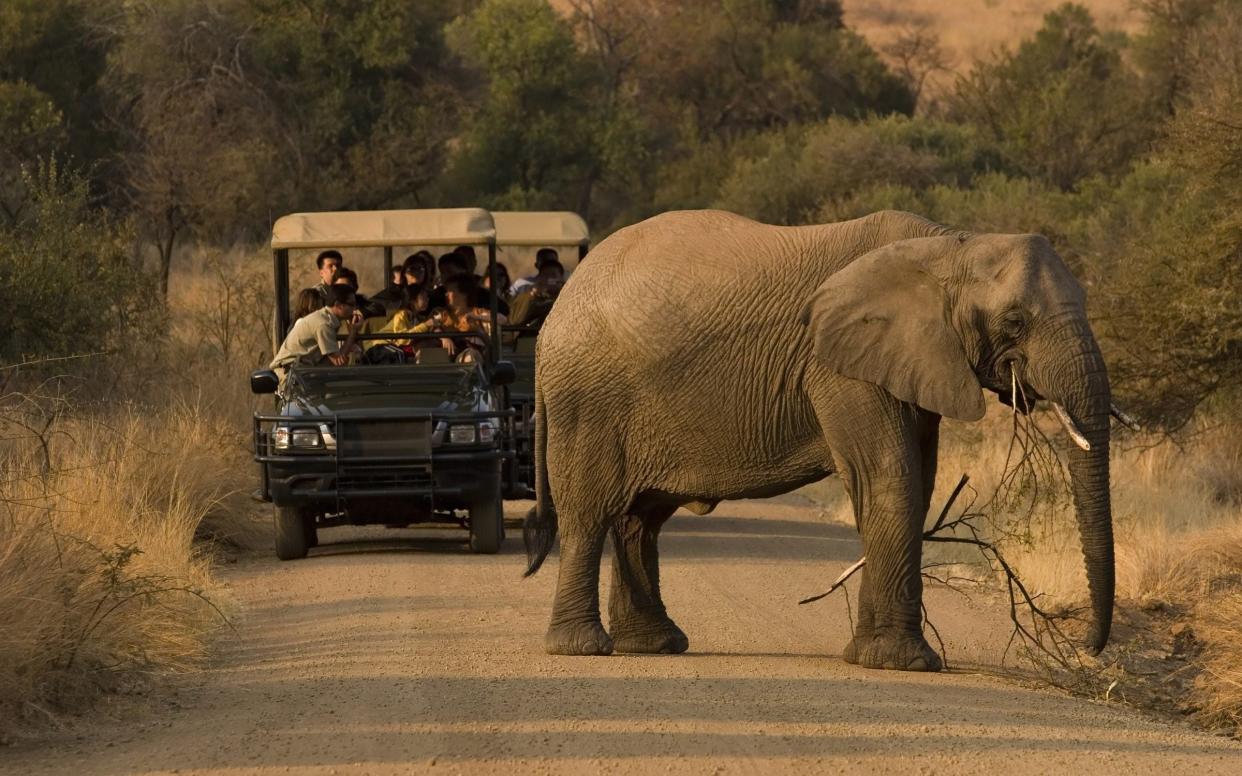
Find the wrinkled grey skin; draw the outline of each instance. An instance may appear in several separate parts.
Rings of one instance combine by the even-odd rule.
[[[1097,653],[1108,640],[1113,604],[1113,554],[1109,484],[1109,382],[1099,350],[1086,320],[1084,291],[1041,235],[962,234],[907,213],[888,211],[839,224],[774,228],[722,211],[667,213],[618,232],[596,247],[567,284],[539,337],[537,380],[537,506],[527,518],[528,574],[536,571],[561,530],[559,581],[545,647],[554,654],[675,653],[688,649],[688,639],[669,617],[660,596],[657,542],[660,528],[680,504],[704,514],[720,500],[772,496],[837,473],[851,497],[868,564],[862,573],[859,624],[844,659],[873,669],[938,670],[942,663],[921,635],[921,533],[934,485],[940,416],[977,421],[985,412],[982,388],[1009,397],[1012,363],[1027,397],[1054,400],[1064,407],[1091,444],[1089,453],[1070,445],[1069,464],[1093,607],[1088,646]],[[599,617],[599,560],[609,532],[615,549],[608,634]]]

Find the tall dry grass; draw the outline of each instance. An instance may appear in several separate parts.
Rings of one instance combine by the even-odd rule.
[[[0,635],[0,737],[19,729],[35,729],[87,704],[103,693],[145,683],[164,672],[189,670],[204,658],[230,609],[227,593],[212,577],[212,561],[220,541],[252,546],[263,536],[246,493],[255,480],[249,447],[249,416],[257,401],[247,392],[246,372],[270,358],[266,322],[270,317],[269,284],[243,256],[213,257],[198,271],[188,271],[189,255],[175,275],[168,319],[153,324],[151,336],[124,345],[120,354],[0,372],[0,545],[0,610],[5,613]]]
[[[1158,613],[1158,621],[1188,626],[1201,650],[1191,657],[1198,675],[1182,702],[1184,708],[1195,709],[1204,724],[1242,726],[1242,559],[1242,429],[1235,420],[1215,425],[1205,421],[1179,441],[1153,436],[1118,436],[1112,454],[1112,487],[1119,613],[1129,610]],[[1056,498],[1029,512],[1026,502],[1008,506],[991,502],[1009,453],[1012,418],[1009,410],[997,404],[982,423],[970,424],[944,421],[933,514],[937,512],[963,473],[970,475],[976,505],[987,515],[981,525],[986,537],[998,543],[1018,576],[1048,612],[1081,606],[1088,598],[1078,533],[1065,481],[1044,483]],[[960,564],[953,576],[1000,581],[998,570],[987,567],[978,551],[961,545],[929,544],[924,546],[926,562]],[[852,507],[834,478],[803,490],[822,505],[826,519],[853,525]],[[1053,419],[1040,416],[1036,421],[1056,446],[1066,442]],[[953,509],[956,515],[971,497],[965,493]]]

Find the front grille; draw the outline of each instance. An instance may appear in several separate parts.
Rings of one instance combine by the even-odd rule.
[[[344,457],[403,456],[429,456],[431,452],[431,441],[432,429],[430,420],[339,420],[336,426],[338,454]]]

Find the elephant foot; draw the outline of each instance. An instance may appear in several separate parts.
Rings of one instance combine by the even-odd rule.
[[[920,635],[903,634],[896,636],[875,634],[868,636],[857,635],[844,650],[843,658],[846,662],[868,668],[892,670],[935,672],[944,668],[941,658]]]
[[[599,621],[585,623],[581,622],[550,626],[545,637],[545,648],[548,654],[563,655],[610,655],[613,651],[615,645]]]
[[[612,628],[615,650],[619,653],[652,654],[679,654],[687,651],[689,644],[687,636],[672,620],[665,617],[656,622],[632,624],[626,623],[613,623]]]

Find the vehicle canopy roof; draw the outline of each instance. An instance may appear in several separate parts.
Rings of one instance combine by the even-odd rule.
[[[492,212],[498,244],[508,246],[531,246],[536,247],[582,245],[589,242],[589,231],[586,223],[577,213],[563,211],[559,212]]]
[[[490,212],[480,208],[456,208],[450,209],[389,210],[383,211],[350,211],[290,214],[279,218],[272,227],[272,248],[277,249],[299,249],[394,246],[405,245],[439,245],[488,244],[496,238],[496,227]]]

